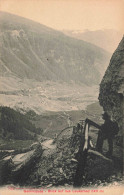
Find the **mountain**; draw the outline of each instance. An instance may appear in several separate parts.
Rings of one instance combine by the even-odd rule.
[[[83,32],[79,30],[75,31],[74,30],[70,31],[66,30],[63,30],[63,33],[69,36],[73,37],[77,39],[83,40],[93,44],[97,45],[97,46],[102,48],[109,52],[113,53],[120,41],[123,35],[121,32],[111,29],[105,29],[103,30],[99,30],[93,31],[87,30],[83,31]]]
[[[79,40],[69,37],[58,31],[52,29],[40,24],[24,18],[14,15],[8,13],[0,12],[0,48],[1,52],[0,57],[0,62],[1,76],[15,76],[19,78],[33,79],[39,81],[46,81],[46,80],[70,82],[81,82],[88,85],[98,84],[107,66],[110,54],[104,50],[92,44]]]

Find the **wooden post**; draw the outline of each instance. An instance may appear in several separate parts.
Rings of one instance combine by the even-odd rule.
[[[87,157],[88,149],[88,140],[89,134],[88,136],[89,131],[89,127],[88,123],[85,123],[84,128],[84,133],[85,134],[81,133],[80,145],[78,153],[79,153],[79,156],[77,168],[74,180],[74,182],[73,186],[76,187],[81,187],[83,182],[84,169],[85,169]]]

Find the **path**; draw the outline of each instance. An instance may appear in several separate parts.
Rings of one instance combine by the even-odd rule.
[[[53,139],[49,139],[51,140],[47,140],[41,143],[43,150],[44,148],[43,156],[46,156],[53,153],[56,149],[56,144],[53,144]]]

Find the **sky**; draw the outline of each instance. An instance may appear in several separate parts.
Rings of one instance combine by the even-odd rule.
[[[58,30],[82,30],[82,31],[86,29],[92,30],[109,29],[114,29],[119,31],[124,32],[124,27],[123,23],[124,19],[124,0],[0,0],[0,11],[3,11],[11,13],[27,18],[31,19],[40,23]]]

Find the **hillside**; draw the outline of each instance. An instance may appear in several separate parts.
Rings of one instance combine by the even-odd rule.
[[[0,107],[0,136],[2,139],[9,140],[13,139],[18,140],[33,140],[35,139],[37,134],[41,134],[42,133],[42,129],[40,128],[36,128],[35,125],[32,124],[26,116],[8,107]],[[1,144],[1,140],[0,142]]]
[[[96,46],[86,42],[69,37],[60,32],[56,31],[45,26],[27,19],[21,17],[6,13],[0,11],[0,51],[1,49],[0,62],[1,76],[15,76],[21,78],[34,79],[38,81],[50,80],[54,81],[75,82],[81,82],[88,85],[98,84],[104,73],[106,69],[110,55],[109,53],[102,49]]]
[[[65,34],[69,36],[73,37],[77,39],[83,40],[96,45],[99,47],[100,47],[112,53],[114,52],[117,47],[117,46],[119,43],[123,35],[122,33],[113,29],[102,29],[104,30],[99,30],[93,31],[87,30],[83,31],[83,32],[79,30],[75,31],[74,30],[70,31],[65,30],[63,31],[64,33]]]

